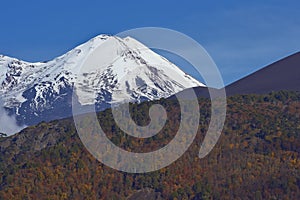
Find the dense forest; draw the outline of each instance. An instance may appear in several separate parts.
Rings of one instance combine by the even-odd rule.
[[[238,95],[227,98],[227,115],[223,132],[218,142],[210,154],[202,159],[198,158],[199,148],[206,132],[210,118],[210,100],[199,97],[200,111],[201,115],[197,137],[186,153],[179,159],[169,166],[158,171],[142,174],[133,174],[116,171],[100,163],[84,148],[77,134],[72,118],[43,123],[28,128],[13,136],[0,138],[0,199],[134,199],[141,199],[141,195],[148,199],[285,199],[300,199],[300,94],[295,92],[280,91],[271,93],[267,95]],[[178,128],[180,115],[180,106],[176,100],[163,99],[155,102],[145,102],[141,104],[131,104],[130,109],[132,117],[137,124],[145,125],[149,122],[148,111],[150,106],[154,103],[159,103],[165,107],[169,116],[166,124],[160,133],[150,139],[137,139],[125,134],[115,125],[110,108],[98,114],[99,122],[113,143],[129,151],[140,152],[147,152],[158,149],[167,144],[174,136]]]

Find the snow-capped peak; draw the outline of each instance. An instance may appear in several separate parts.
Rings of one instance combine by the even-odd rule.
[[[25,115],[21,119],[28,124],[32,124],[26,115],[31,114],[30,120],[35,117],[44,120],[41,116],[43,112],[51,110],[55,113],[57,101],[62,101],[70,104],[69,100],[64,101],[64,99],[69,98],[74,86],[79,103],[83,105],[96,103],[100,109],[105,105],[109,105],[114,102],[151,100],[156,99],[165,98],[187,88],[204,85],[185,73],[172,63],[165,58],[157,54],[141,43],[133,38],[129,37],[123,38],[101,34],[76,47],[65,54],[47,62],[41,62],[33,63],[27,62],[1,55],[0,58],[0,94],[5,104],[4,106],[14,112],[19,116]]]

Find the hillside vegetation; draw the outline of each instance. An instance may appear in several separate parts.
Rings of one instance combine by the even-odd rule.
[[[199,99],[201,117],[198,134],[194,142],[186,153],[174,163],[167,167],[155,172],[143,174],[133,174],[120,172],[105,166],[96,160],[83,146],[78,136],[72,119],[54,121],[27,128],[20,133],[13,136],[0,138],[0,199],[129,199],[140,199],[143,190],[148,200],[153,199],[300,199],[300,93],[282,91],[265,95],[239,95],[228,98],[227,116],[223,132],[218,142],[210,154],[202,160],[198,158],[199,149],[209,123],[210,115],[210,101],[206,99]],[[149,123],[148,108],[153,103],[159,103],[165,107],[169,117],[166,125],[160,133],[149,139],[137,139],[124,134],[114,123],[110,109],[98,113],[99,120],[108,137],[117,145],[129,151],[140,152],[148,152],[160,148],[168,143],[175,136],[180,120],[180,108],[177,101],[163,99],[157,102],[146,102],[139,105],[131,104],[131,113],[134,120],[141,125]]]

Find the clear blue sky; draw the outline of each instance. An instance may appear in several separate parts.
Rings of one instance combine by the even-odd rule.
[[[158,1],[154,0],[148,1],[100,1],[88,0],[84,1],[48,0],[26,0],[1,1],[0,8],[1,27],[0,32],[0,53],[28,61],[42,61],[49,60],[62,54],[81,43],[101,33],[114,34],[133,28],[149,26],[165,27],[179,31],[188,35],[203,45],[215,61],[223,76],[225,83],[229,83],[283,57],[296,52],[300,50],[300,1],[291,1],[273,0],[235,1],[231,0],[225,1]]]

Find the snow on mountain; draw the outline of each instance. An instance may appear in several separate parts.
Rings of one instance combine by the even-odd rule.
[[[172,63],[165,58],[157,54],[136,40],[130,37],[122,38],[104,35],[100,35],[75,48],[63,55],[48,62],[43,62],[31,63],[0,55],[0,93],[5,108],[11,115],[15,115],[19,124],[33,125],[42,121],[46,121],[71,116],[71,99],[74,84],[76,94],[81,105],[96,104],[98,111],[108,107],[113,103],[128,101],[140,102],[146,100],[151,100],[165,98],[187,88],[204,85],[185,73]],[[84,70],[81,67],[83,62],[86,62]],[[89,55],[91,59],[85,60]]]

